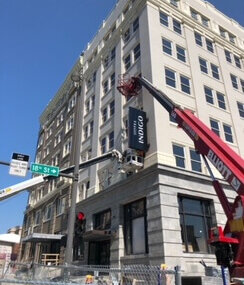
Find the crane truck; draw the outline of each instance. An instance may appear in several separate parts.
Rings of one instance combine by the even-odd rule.
[[[215,252],[218,265],[229,269],[230,277],[244,278],[244,187],[244,160],[224,142],[198,118],[190,110],[184,109],[172,101],[166,94],[155,87],[145,78],[140,76],[132,77],[122,75],[119,80],[117,88],[119,92],[126,96],[133,96],[138,95],[139,90],[143,87],[163,106],[174,119],[180,128],[182,128],[194,143],[196,151],[201,154],[212,179],[212,184],[221,203],[225,214],[228,219],[224,228],[217,226],[211,229],[209,235],[209,241],[215,248]],[[233,203],[229,202],[221,184],[214,176],[208,161],[214,165],[224,178],[234,190],[237,195]]]

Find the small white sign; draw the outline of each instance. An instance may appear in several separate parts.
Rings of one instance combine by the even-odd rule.
[[[27,173],[29,161],[29,157],[30,156],[21,154],[15,153],[13,153],[12,158],[10,165],[9,174],[12,175],[20,176],[25,177]]]
[[[27,173],[28,167],[28,162],[21,161],[15,160],[11,160],[9,174],[11,175],[15,175],[25,177]]]

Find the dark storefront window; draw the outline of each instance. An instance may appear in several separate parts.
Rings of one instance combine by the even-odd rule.
[[[125,240],[126,254],[139,254],[148,252],[147,236],[146,215],[146,199],[141,199],[124,206],[124,236]]]
[[[211,248],[207,241],[208,239],[208,234],[210,229],[212,225],[211,212],[211,206],[210,208],[211,202],[208,200],[202,200],[179,196],[179,208],[181,229],[183,252],[192,252],[211,253]]]
[[[94,229],[99,230],[105,230],[110,229],[111,225],[111,211],[110,209],[102,212],[98,213],[94,215]]]

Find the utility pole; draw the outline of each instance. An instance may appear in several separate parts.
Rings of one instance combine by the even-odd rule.
[[[67,228],[67,243],[65,253],[65,260],[66,264],[71,264],[73,260],[73,246],[74,226],[76,215],[75,211],[76,209],[76,202],[78,186],[79,178],[79,168],[80,156],[81,136],[82,128],[81,124],[82,114],[81,110],[82,110],[81,106],[82,100],[81,92],[83,75],[82,70],[78,73],[71,74],[71,79],[73,82],[76,89],[76,95],[77,93],[76,102],[75,127],[73,140],[74,166],[74,175],[72,187],[71,192],[71,203],[69,211],[68,221]]]

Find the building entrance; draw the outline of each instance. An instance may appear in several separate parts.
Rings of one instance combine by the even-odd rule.
[[[93,241],[89,242],[89,251],[88,264],[91,265],[109,265],[110,263],[110,241],[98,241],[94,242]]]

